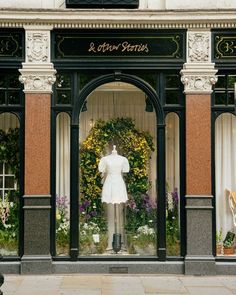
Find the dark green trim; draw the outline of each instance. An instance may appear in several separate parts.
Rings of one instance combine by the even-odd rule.
[[[78,209],[79,211],[78,205],[79,187],[78,189],[79,177],[78,167],[79,159],[79,147],[78,142],[79,128],[78,124],[71,124],[71,151],[70,156],[71,154],[70,167],[71,174],[70,193],[70,252],[71,260],[73,261],[77,260],[78,254],[78,248],[79,244],[78,237],[78,226],[79,224],[78,220],[79,216]]]

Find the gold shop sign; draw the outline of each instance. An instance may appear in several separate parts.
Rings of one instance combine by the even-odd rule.
[[[140,57],[146,59],[151,58],[166,60],[173,60],[177,61],[185,59],[184,47],[185,37],[185,32],[181,31],[172,33],[163,31],[147,31],[119,30],[82,30],[78,32],[72,31],[66,32],[61,30],[54,33],[54,60],[77,60],[94,59],[98,57],[107,58],[121,58],[123,59]]]

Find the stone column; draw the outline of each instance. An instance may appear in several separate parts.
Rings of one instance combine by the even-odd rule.
[[[187,33],[187,60],[181,72],[182,77],[181,79],[185,87],[186,101],[186,204],[187,242],[186,246],[187,250],[187,254],[185,258],[185,274],[198,274],[202,275],[215,273],[215,261],[212,252],[212,212],[213,208],[212,203],[211,187],[212,183],[211,166],[211,99],[212,85],[216,83],[217,79],[215,75],[217,71],[214,69],[214,65],[211,61],[211,32],[206,30],[198,31],[193,31],[189,30]]]
[[[50,238],[50,136],[50,122],[52,85],[55,81],[55,71],[50,60],[50,27],[43,27],[25,26],[26,42],[26,62],[22,64],[23,68],[19,70],[21,74],[20,81],[24,84],[25,100],[25,164],[24,187],[24,251],[21,264],[21,273],[44,273],[51,272]]]

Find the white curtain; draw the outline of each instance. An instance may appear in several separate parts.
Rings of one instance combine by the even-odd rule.
[[[224,114],[217,118],[215,125],[215,169],[216,173],[215,177],[216,189],[216,214],[217,228],[218,232],[222,227],[223,233],[223,239],[228,231],[236,231],[233,224],[233,220],[229,205],[228,200],[225,193],[225,189],[232,191],[236,191],[236,116],[228,113]]]
[[[19,121],[16,115],[9,113],[3,113],[1,114],[0,115],[0,129],[6,131],[4,132],[8,131],[9,128],[19,128]]]
[[[56,124],[56,194],[61,197],[67,196],[69,201],[70,195],[70,118],[68,114],[64,113],[60,113],[57,117]]]
[[[179,180],[180,182],[179,175],[179,164],[180,166],[179,159],[179,119],[177,114],[173,113],[169,113],[166,117],[166,178],[168,186],[169,191],[173,192],[176,187],[178,190],[178,195],[179,193]]]

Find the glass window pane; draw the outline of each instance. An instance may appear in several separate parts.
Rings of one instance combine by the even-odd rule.
[[[3,178],[4,177],[0,176],[0,186],[2,189],[3,185]]]
[[[4,105],[5,104],[6,104],[5,94],[5,90],[0,90],[0,104]]]
[[[156,223],[157,219],[156,190],[156,136],[156,112],[146,112],[146,95],[141,90],[130,84],[119,82],[113,82],[100,86],[87,97],[87,112],[80,112],[80,136],[79,140],[80,146],[80,160],[79,167],[80,171],[79,220],[79,243],[80,255],[115,255],[117,251],[118,255],[156,256],[157,250]],[[113,177],[113,171],[108,168],[105,156],[112,157],[114,156],[123,161]],[[122,171],[124,175],[124,181],[119,181]],[[106,193],[110,188],[112,186],[112,193]],[[112,152],[115,144],[117,153]],[[108,171],[106,178],[102,172]],[[127,190],[128,200],[125,198]],[[117,196],[116,191],[120,192]]]
[[[14,188],[14,176],[5,176],[5,188]]]
[[[56,83],[56,87],[60,89],[61,88],[71,88],[71,75],[69,74],[64,73],[62,74],[58,74],[57,77]]]
[[[234,92],[228,92],[228,104],[235,104],[235,98],[234,98],[235,96]]]
[[[71,91],[65,91],[67,90],[63,91],[64,90],[60,91],[58,89],[57,93],[56,102],[58,104],[70,104],[71,102]]]
[[[4,173],[3,172],[3,163],[0,163],[0,174]]]
[[[8,88],[21,88],[21,84],[19,80],[19,75],[18,73],[16,74],[9,74],[8,77]]]
[[[233,88],[234,90],[234,85],[236,82],[236,75],[232,75],[228,76],[228,83],[227,87],[229,88]]]
[[[169,75],[167,76],[166,77],[166,88],[178,88],[180,84],[180,77],[177,75]]]
[[[56,254],[60,256],[64,256],[69,254],[70,227],[70,213],[69,209],[70,203],[70,118],[68,114],[64,113],[60,113],[57,117],[56,122],[57,133],[56,140]]]
[[[17,91],[8,91],[8,104],[12,105],[19,104],[20,104],[20,91],[16,90]]]
[[[226,86],[226,76],[220,76],[219,74],[218,79],[218,80],[215,85],[215,88],[225,88]]]
[[[224,92],[215,92],[215,104],[221,105],[225,105],[227,104],[226,97],[226,93]]]
[[[179,104],[180,102],[180,96],[179,91],[172,91],[168,90],[167,92],[166,90],[166,104]]]
[[[179,119],[176,113],[169,113],[166,118],[166,238],[167,256],[180,256],[180,199],[180,172],[179,149]]]
[[[5,174],[12,174],[10,165],[6,164],[5,165]]]
[[[216,203],[216,251],[218,256],[229,255],[234,258],[236,257],[235,248],[235,207],[236,185],[236,181],[235,177],[236,173],[236,164],[235,151],[236,139],[235,135],[236,131],[236,116],[229,113],[224,113],[217,118],[215,125],[215,189],[216,193],[215,197]]]

